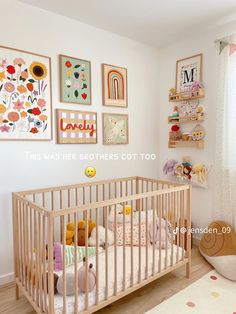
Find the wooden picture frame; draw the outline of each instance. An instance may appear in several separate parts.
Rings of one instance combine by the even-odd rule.
[[[123,67],[116,66],[107,64],[102,64],[102,81],[103,101],[103,105],[106,106],[126,108],[128,107],[128,92],[127,73],[127,69]]]
[[[103,123],[103,144],[106,145],[112,145],[129,144],[129,133],[128,120],[128,116],[127,114],[107,113],[103,113],[102,117]],[[113,127],[111,127],[112,121],[111,121],[113,118],[114,122]],[[111,119],[110,121],[108,120]]]
[[[91,80],[91,62],[87,60],[82,59],[64,55],[59,55],[59,62],[60,84],[60,101],[64,103],[69,103],[87,105],[92,105]]]
[[[57,144],[97,144],[97,113],[93,112],[73,110],[58,109],[56,110],[57,128]],[[89,120],[88,124],[85,122]]]
[[[0,46],[0,140],[47,141],[52,140],[52,117],[51,62],[51,58],[46,56],[19,49],[4,46]]]
[[[202,81],[202,74],[203,54],[201,53],[196,55],[195,55],[179,60],[176,61],[176,86],[175,84],[176,93],[179,93],[189,91],[194,81]]]

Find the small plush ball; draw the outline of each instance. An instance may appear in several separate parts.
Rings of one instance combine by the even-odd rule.
[[[74,295],[74,274],[72,273],[66,273],[66,294],[67,296]],[[63,275],[62,275],[58,278],[57,285],[57,290],[59,294],[63,295]]]

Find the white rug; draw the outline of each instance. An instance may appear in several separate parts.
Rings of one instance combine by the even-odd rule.
[[[214,270],[203,277],[194,283],[168,299],[146,313],[147,314],[236,314],[236,282],[227,279],[223,277]]]

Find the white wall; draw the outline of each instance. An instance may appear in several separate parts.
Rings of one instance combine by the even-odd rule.
[[[97,29],[70,19],[35,8],[8,0],[1,3],[1,12],[5,12],[1,17],[1,25],[5,26],[0,35],[0,44],[45,55],[52,56],[52,78],[53,108],[85,109],[98,112],[98,145],[55,145],[55,129],[53,130],[53,142],[0,142],[0,149],[1,180],[0,187],[0,284],[8,280],[13,269],[12,244],[11,192],[26,189],[82,182],[88,180],[83,173],[85,168],[90,162],[77,160],[73,161],[43,161],[26,160],[25,151],[41,154],[46,153],[81,153],[85,152],[97,153],[128,153],[157,152],[159,128],[157,123],[158,115],[158,90],[157,86],[158,66],[158,57],[157,50],[111,33]],[[93,102],[92,106],[72,105],[64,105],[59,102],[58,57],[60,53],[90,60],[92,65],[92,94]],[[101,63],[120,65],[128,68],[128,83],[129,105],[128,109],[116,109],[102,106],[101,72]],[[130,145],[102,146],[101,112],[108,112],[129,113]],[[138,161],[129,162],[121,161],[112,162],[104,161],[91,162],[97,168],[97,180],[108,178],[135,175],[157,176],[157,161],[149,162]]]
[[[163,48],[160,52],[160,58],[161,62],[159,82],[160,90],[160,123],[159,127],[161,131],[159,154],[159,173],[163,178],[162,168],[165,162],[169,159],[175,159],[181,161],[183,156],[190,156],[193,162],[200,162],[204,163],[210,167],[212,167],[209,178],[209,186],[207,189],[193,188],[193,199],[192,220],[195,227],[205,227],[212,221],[214,208],[214,171],[218,170],[214,168],[215,148],[216,112],[217,86],[217,73],[218,53],[214,43],[215,40],[236,32],[236,22],[223,26],[217,28],[217,29],[205,31],[179,42]],[[205,105],[206,111],[205,121],[203,124],[206,130],[205,147],[202,151],[192,148],[184,148],[168,149],[168,133],[171,127],[167,123],[167,117],[172,114],[173,104],[168,102],[168,92],[170,88],[175,86],[175,80],[176,60],[183,58],[203,52],[203,80],[206,90],[206,98],[200,102]],[[195,124],[188,124],[189,131],[193,128]],[[199,234],[195,234],[195,238],[199,238]]]

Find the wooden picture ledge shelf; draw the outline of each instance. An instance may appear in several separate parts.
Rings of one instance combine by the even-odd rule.
[[[168,119],[168,124],[177,124],[190,123],[195,122],[195,123],[199,122],[203,122],[204,120],[204,116],[203,116],[199,118],[195,115],[191,115],[193,116],[178,116],[180,117],[176,116],[177,117],[169,116]]]
[[[171,148],[176,148],[180,147],[185,148],[190,147],[190,148],[194,147],[192,148],[203,149],[204,147],[204,142],[203,140],[197,141],[186,141],[180,140],[178,141],[169,141],[168,147]]]

